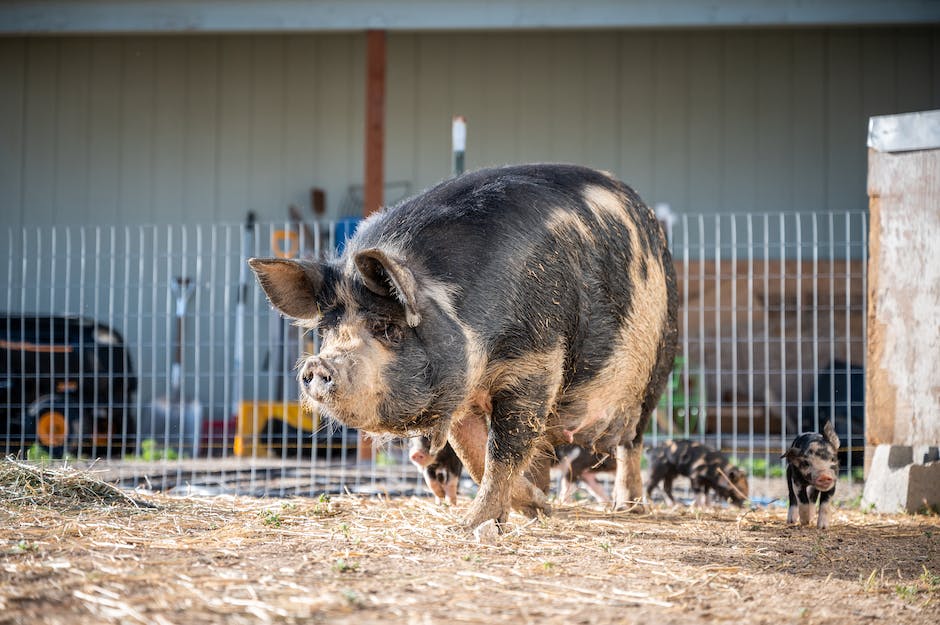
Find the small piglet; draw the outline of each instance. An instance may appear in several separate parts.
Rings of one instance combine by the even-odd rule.
[[[650,476],[647,486],[647,496],[652,499],[652,490],[663,481],[663,491],[670,502],[674,503],[672,492],[672,484],[675,478],[681,475],[689,478],[698,506],[707,503],[709,490],[714,490],[721,499],[730,501],[741,508],[750,494],[746,471],[732,464],[724,454],[702,443],[690,440],[675,440],[666,442],[650,451]]]
[[[817,527],[821,529],[829,528],[830,500],[835,491],[839,467],[838,452],[840,441],[829,420],[823,427],[823,433],[809,432],[799,435],[793,442],[782,458],[786,458],[788,463],[786,474],[789,492],[788,524],[795,524],[799,514],[799,523],[804,526],[810,523],[813,504],[818,495],[819,503]]]
[[[576,445],[563,445],[555,448],[556,461],[554,466],[561,471],[561,486],[559,492],[559,500],[563,502],[569,501],[579,482],[583,482],[598,502],[603,503],[610,503],[610,497],[603,485],[598,482],[595,474],[601,472],[613,473],[616,469],[616,459],[610,455],[601,455],[593,453],[587,449]]]
[[[456,505],[458,487],[463,465],[451,446],[447,444],[436,454],[432,454],[430,450],[431,444],[430,438],[425,436],[410,437],[409,448],[409,456],[412,463],[421,471],[428,486],[435,495],[437,503],[443,503],[445,496],[451,505]]]

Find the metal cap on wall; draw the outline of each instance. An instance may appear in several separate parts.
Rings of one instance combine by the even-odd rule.
[[[940,110],[928,111],[894,115],[876,116],[870,118],[867,145],[871,148],[883,152],[897,152],[921,150],[940,148]]]

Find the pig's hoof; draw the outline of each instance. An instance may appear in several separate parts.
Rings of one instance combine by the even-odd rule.
[[[540,516],[551,516],[551,507],[547,500],[541,501],[533,501],[526,504],[516,506],[518,512],[529,518],[537,518]]]
[[[798,510],[796,506],[790,506],[788,510],[787,518],[786,523],[789,525],[794,525],[798,523],[798,514],[797,510]]]
[[[487,544],[492,544],[496,542],[500,532],[499,527],[494,519],[490,519],[477,526],[473,531],[474,537],[478,543]]]
[[[463,519],[460,526],[464,531],[472,532],[482,525],[489,522],[494,523],[497,529],[507,521],[508,515],[507,511],[495,510],[488,508],[473,506]]]

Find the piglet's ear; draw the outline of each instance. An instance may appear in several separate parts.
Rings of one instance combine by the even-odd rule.
[[[790,447],[781,457],[781,459],[786,459],[790,462],[799,456],[799,452],[796,448]]]
[[[841,442],[832,425],[832,421],[827,421],[824,426],[823,430],[823,434],[826,439],[835,449],[839,449]]]
[[[314,319],[319,316],[317,297],[323,285],[325,272],[321,264],[309,261],[272,258],[250,258],[248,263],[273,306],[285,315],[295,319]]]
[[[379,296],[393,298],[400,302],[404,308],[407,324],[413,328],[421,322],[421,316],[418,310],[417,299],[417,283],[413,273],[404,263],[379,249],[368,249],[359,252],[355,255],[354,262],[366,287],[371,291]]]

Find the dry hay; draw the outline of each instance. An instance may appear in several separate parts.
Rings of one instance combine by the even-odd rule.
[[[557,507],[553,517],[530,520],[512,514],[506,531],[489,544],[454,528],[468,500],[451,509],[424,498],[363,498],[350,496],[284,500],[220,497],[200,499],[153,496],[160,509],[100,503],[92,506],[45,505],[0,497],[0,623],[383,623],[658,623],[857,623],[884,619],[893,624],[940,622],[940,518],[869,514],[844,508],[835,510],[831,531],[785,527],[785,510],[698,510],[658,507],[647,515],[615,514],[587,505]]]
[[[136,507],[152,507],[155,505],[131,497],[125,492],[113,485],[96,478],[90,471],[72,468],[66,465],[55,467],[31,464],[9,457],[0,462],[0,500],[9,505],[31,506],[92,507],[103,505],[128,505]]]

